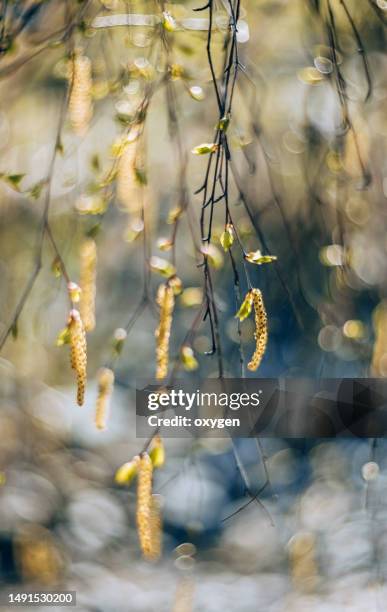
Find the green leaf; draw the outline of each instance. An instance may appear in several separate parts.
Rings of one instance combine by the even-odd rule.
[[[56,346],[58,346],[59,347],[70,343],[70,331],[68,327],[68,326],[64,328],[59,332],[59,333],[56,340]]]
[[[218,149],[218,145],[215,143],[203,143],[199,145],[198,145],[192,149],[192,153],[196,155],[203,155],[213,153]]]
[[[165,30],[169,32],[174,32],[177,28],[176,20],[174,18],[168,11],[164,11],[163,13],[163,17],[162,24]]]
[[[245,259],[251,263],[258,265],[267,264],[267,263],[271,263],[277,260],[277,256],[267,255],[262,255],[261,251],[259,250],[258,250],[254,252],[250,252],[245,255]]]
[[[224,261],[222,252],[214,245],[210,244],[209,245],[205,245],[201,247],[201,251],[207,258],[210,265],[216,269],[220,269],[222,266]]]
[[[125,463],[116,471],[115,478],[115,482],[120,485],[130,485],[133,480],[137,475],[138,469],[138,459],[134,458],[132,461]]]
[[[221,235],[220,240],[221,245],[226,252],[230,249],[234,241],[233,225],[231,224],[227,224],[224,231]]]
[[[196,370],[199,366],[198,362],[191,347],[186,345],[182,347],[181,352],[181,359],[183,366],[186,371],[191,371]]]
[[[252,309],[253,296],[251,292],[249,292],[246,296],[239,309],[235,317],[242,321],[249,317],[251,313]]]
[[[165,277],[168,278],[176,274],[176,268],[171,263],[164,259],[160,258],[156,256],[150,258],[149,264],[152,270],[152,271],[156,272]]]

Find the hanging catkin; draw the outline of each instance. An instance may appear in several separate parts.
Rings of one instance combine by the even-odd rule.
[[[68,326],[70,336],[71,358],[71,367],[75,370],[77,378],[77,403],[81,406],[84,402],[84,398],[87,374],[86,372],[87,360],[87,352],[86,335],[80,314],[77,310],[74,309],[70,311]]]
[[[128,213],[134,216],[139,216],[141,212],[141,199],[139,191],[139,187],[136,180],[136,172],[135,168],[136,164],[137,147],[137,143],[134,139],[134,141],[127,143],[119,159],[117,177],[117,196],[118,200]]]
[[[87,131],[92,115],[93,108],[92,103],[92,80],[91,63],[89,58],[83,55],[81,51],[77,50],[74,55],[72,63],[70,67],[70,84],[69,113],[71,124],[74,130],[79,136],[83,136]]]
[[[162,541],[162,527],[161,508],[160,495],[152,495],[151,501],[150,516],[151,538],[150,549],[148,559],[155,561],[159,559],[161,555]]]
[[[90,238],[84,241],[81,246],[80,253],[80,285],[81,289],[80,312],[84,327],[87,332],[92,331],[95,327],[95,307],[96,285],[96,275],[97,253],[96,245],[94,240]]]
[[[379,377],[387,377],[387,302],[383,301],[376,308],[373,315],[373,324],[375,336],[371,367],[371,375]]]
[[[256,347],[253,356],[247,366],[249,370],[254,371],[258,369],[264,355],[268,338],[268,334],[267,317],[262,297],[261,291],[258,289],[252,289],[251,292],[253,303],[255,318],[255,326],[256,328],[254,336],[256,341]]]
[[[151,515],[152,493],[152,484],[153,468],[151,460],[147,453],[143,453],[140,458],[138,464],[137,497],[137,508],[136,517],[138,534],[141,550],[145,558],[150,559],[152,551],[152,526]]]
[[[160,307],[160,321],[155,333],[156,339],[156,379],[161,380],[167,377],[169,361],[169,344],[172,321],[172,317],[174,306],[174,295],[173,288],[167,283],[159,286],[156,299],[157,303]]]
[[[114,372],[108,368],[102,368],[97,372],[98,389],[98,393],[96,405],[95,420],[96,427],[101,430],[105,428],[108,414],[110,398],[113,390],[114,380]]]

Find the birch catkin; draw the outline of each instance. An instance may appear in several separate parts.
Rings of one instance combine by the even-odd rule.
[[[160,495],[152,495],[151,501],[150,516],[151,541],[150,546],[149,557],[148,555],[149,560],[155,561],[159,559],[161,555],[162,541],[162,529],[161,508]]]
[[[96,285],[96,275],[97,253],[96,245],[94,239],[88,239],[81,244],[80,255],[80,285],[81,289],[80,312],[84,327],[87,332],[92,331],[95,327],[95,307]]]
[[[98,386],[98,393],[96,405],[95,420],[96,427],[101,430],[105,428],[108,414],[110,398],[113,390],[114,380],[114,372],[108,368],[101,368],[98,372],[97,376]]]
[[[147,453],[143,453],[138,462],[137,498],[137,509],[136,516],[138,535],[143,556],[148,559],[152,559],[152,523],[151,516],[152,494],[152,486],[153,468],[151,460]]]
[[[251,292],[253,303],[255,318],[255,324],[256,328],[254,336],[256,341],[256,347],[253,356],[247,366],[249,370],[254,371],[258,369],[264,355],[268,338],[267,316],[262,297],[261,291],[258,289],[252,289]]]
[[[161,380],[167,377],[169,361],[169,344],[172,321],[172,317],[175,299],[173,289],[168,283],[166,284],[161,284],[158,289],[156,301],[160,307],[160,321],[155,333],[156,339],[156,379]]]
[[[89,58],[85,56],[79,50],[75,52],[70,72],[71,86],[69,102],[69,113],[71,124],[74,130],[78,135],[83,136],[87,131],[92,115],[93,108],[92,105],[92,82],[91,63]]]
[[[373,324],[375,336],[375,343],[374,341],[371,369],[371,375],[378,377],[383,377],[387,376],[387,302],[383,301],[376,308],[373,315]]]
[[[70,336],[71,358],[71,367],[75,370],[77,378],[77,401],[78,405],[83,406],[87,375],[86,371],[87,363],[87,352],[86,335],[80,314],[77,310],[74,309],[70,311],[68,326]]]
[[[139,195],[139,188],[136,181],[136,175],[135,170],[137,145],[136,141],[127,143],[118,161],[117,186],[117,198],[127,212],[135,216],[139,216],[141,212],[141,199]]]

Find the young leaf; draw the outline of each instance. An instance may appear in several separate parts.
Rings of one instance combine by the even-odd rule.
[[[165,448],[161,438],[158,434],[154,439],[149,453],[150,458],[152,462],[154,468],[159,468],[163,466],[165,462]]]
[[[192,153],[196,155],[201,155],[213,153],[218,149],[218,145],[215,143],[203,143],[199,145],[198,145],[192,149]]]
[[[175,275],[176,271],[175,267],[171,263],[164,259],[160,258],[156,256],[150,258],[149,264],[152,270],[152,271],[156,272],[165,277],[168,278]]]
[[[246,296],[239,309],[235,317],[242,321],[249,317],[249,314],[250,316],[252,310],[253,296],[251,292],[249,292]]]
[[[221,252],[218,248],[211,244],[202,246],[201,251],[207,258],[210,265],[216,269],[222,268],[223,263],[223,256]]]
[[[56,341],[56,346],[58,346],[59,347],[70,343],[70,331],[68,326],[67,326],[61,330],[58,335]]]
[[[227,224],[224,231],[221,235],[220,240],[220,242],[223,248],[226,252],[230,249],[234,241],[234,237],[233,226],[232,224]]]
[[[197,85],[195,86],[191,86],[189,89],[189,93],[192,98],[197,101],[201,101],[205,98],[204,93],[202,87],[201,87]]]
[[[251,263],[258,265],[267,264],[267,263],[271,263],[277,260],[277,256],[267,255],[262,255],[261,251],[257,249],[257,251],[247,253],[245,257],[245,259]]]
[[[169,280],[169,286],[172,287],[173,291],[176,296],[181,294],[183,290],[183,285],[182,281],[178,276],[174,275]]]
[[[176,20],[174,18],[168,11],[164,11],[163,13],[163,17],[162,24],[165,30],[169,32],[174,32],[177,28]]]
[[[182,347],[181,352],[181,359],[183,366],[186,371],[192,371],[197,369],[199,365],[199,364],[197,360],[194,355],[193,349],[189,346],[188,347],[187,345]]]
[[[168,251],[172,248],[173,244],[168,238],[166,238],[162,237],[157,240],[157,247],[162,251]]]
[[[115,482],[121,485],[125,484],[129,485],[137,474],[138,470],[138,457],[135,457],[132,461],[125,463],[116,471],[115,478]]]

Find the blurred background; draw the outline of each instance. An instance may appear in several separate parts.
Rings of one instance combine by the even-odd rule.
[[[171,337],[171,360],[179,364],[179,351],[188,334],[201,376],[217,376],[217,356],[204,355],[212,347],[208,322],[200,322],[203,280],[197,250],[202,195],[194,193],[203,185],[208,157],[192,155],[192,148],[211,141],[219,118],[206,48],[209,11],[193,12],[199,2],[166,3],[153,1],[28,2],[3,3],[0,31],[0,150],[0,343],[0,574],[3,587],[24,585],[77,590],[79,610],[181,611],[384,610],[386,605],[387,533],[385,441],[273,440],[166,440],[166,465],[156,472],[154,490],[162,497],[165,551],[158,565],[141,561],[135,525],[135,487],[120,487],[113,482],[116,469],[140,451],[145,441],[136,438],[134,392],[136,377],[153,379],[155,371],[156,290],[163,278],[149,266],[150,257],[159,257],[175,267],[184,288],[176,298]],[[252,283],[263,292],[269,323],[269,346],[256,377],[362,377],[387,375],[387,243],[386,86],[385,1],[242,0],[238,33],[239,68],[227,137],[233,159],[228,203],[245,250],[276,254],[278,262],[261,266],[247,263]],[[88,384],[85,407],[77,407],[68,346],[58,346],[58,334],[66,326],[69,308],[63,264],[70,281],[79,282],[81,244],[91,236],[97,244],[96,328],[88,335]],[[212,273],[226,377],[240,377],[254,349],[254,322],[250,317],[239,326],[234,316],[239,306],[233,268],[219,241],[224,228],[224,205],[214,207]],[[116,381],[107,430],[95,429],[96,371],[105,364],[114,369]],[[214,2],[212,49],[217,79],[222,80],[229,19],[229,2]],[[71,102],[71,59],[77,54],[89,59],[90,79],[77,104],[86,104],[87,121],[77,122]],[[125,170],[121,144],[128,133],[135,143],[132,161],[136,167],[136,180]],[[233,245],[242,298],[247,290],[240,251]],[[235,457],[241,461],[256,499],[247,496]]]

